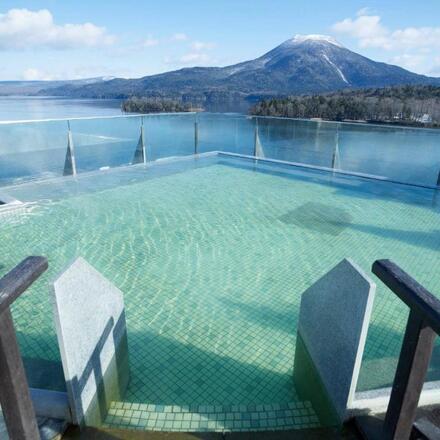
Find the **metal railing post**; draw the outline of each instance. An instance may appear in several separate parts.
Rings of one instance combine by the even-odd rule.
[[[68,142],[67,143],[67,148],[63,176],[70,175],[76,176],[77,172],[76,165],[75,152],[74,147],[73,138],[70,126],[70,121],[67,121],[67,126],[68,130],[67,135]]]
[[[254,150],[253,155],[254,157],[258,157],[258,119],[259,118],[255,117],[254,137]]]
[[[141,138],[142,150],[143,160],[144,166],[147,162],[147,154],[146,149],[145,134],[144,121],[144,117],[142,117],[141,128]]]
[[[10,306],[48,267],[47,259],[42,257],[29,257],[0,280],[0,401],[10,440],[39,440],[40,436],[24,368],[18,345],[10,310]]]
[[[194,154],[198,154],[199,135],[198,120],[198,116],[197,112],[195,116],[194,129]]]
[[[132,163],[136,164],[143,163],[144,165],[147,163],[146,144],[145,140],[144,121],[144,117],[141,116],[140,132],[139,139],[133,158]]]
[[[331,167],[333,170],[336,168],[336,164],[339,154],[339,128],[337,125],[337,128],[335,136],[335,144],[332,156],[332,160]]]

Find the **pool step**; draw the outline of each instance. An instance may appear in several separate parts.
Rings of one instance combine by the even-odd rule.
[[[187,406],[144,404],[125,402],[112,402],[104,427],[109,428],[130,429],[154,431],[191,432],[242,432],[268,430],[285,430],[318,428],[320,424],[310,402],[292,402],[281,404],[249,405],[195,405]]]
[[[86,428],[81,430],[77,427],[71,427],[63,437],[63,440],[202,440],[308,440],[359,440],[360,438],[354,432],[342,431],[336,429],[324,428],[273,431],[251,432],[228,432],[224,433],[216,432],[195,433],[187,432],[163,432],[141,431],[114,429],[106,429]]]

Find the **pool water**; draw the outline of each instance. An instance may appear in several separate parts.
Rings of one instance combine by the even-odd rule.
[[[208,157],[142,165],[47,182],[25,184],[3,189],[7,194],[30,203],[19,209],[1,214],[0,237],[3,259],[0,263],[0,274],[4,274],[28,254],[46,255],[49,259],[49,272],[15,303],[13,312],[22,352],[29,370],[41,364],[57,366],[60,358],[54,329],[48,283],[75,257],[82,256],[120,289],[125,295],[131,374],[130,384],[123,403],[116,403],[110,413],[109,425],[139,425],[142,411],[156,414],[156,419],[141,426],[171,428],[165,421],[160,423],[157,415],[174,406],[199,414],[201,407],[222,413],[233,413],[229,406],[241,406],[247,411],[291,411],[291,417],[283,416],[284,427],[317,426],[317,420],[309,403],[299,401],[292,379],[298,312],[302,292],[345,257],[349,257],[369,273],[374,259],[387,258],[394,260],[436,295],[440,297],[440,197],[430,190],[230,157],[224,154]],[[393,377],[407,316],[407,309],[377,280],[378,288],[358,388],[364,390],[390,385]],[[30,372],[31,382],[57,389],[56,374],[49,378]],[[440,356],[435,355],[429,373],[430,380],[440,378]],[[184,414],[178,426],[188,430],[192,424],[183,425]],[[250,421],[244,427],[254,427]]]

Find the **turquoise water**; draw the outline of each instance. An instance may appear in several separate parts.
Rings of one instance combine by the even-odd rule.
[[[375,258],[393,259],[436,295],[440,297],[440,201],[436,191],[331,174],[219,156],[124,168],[56,181],[24,184],[4,189],[8,194],[32,204],[19,210],[1,214],[0,245],[4,251],[0,274],[4,273],[29,254],[47,255],[49,259],[50,271],[26,294],[17,301],[13,311],[22,351],[28,365],[34,369],[33,379],[54,388],[53,379],[35,373],[39,365],[56,367],[59,356],[53,325],[48,282],[75,257],[82,256],[124,291],[131,365],[131,380],[125,399],[127,407],[115,405],[108,424],[137,424],[141,418],[132,411],[157,414],[162,405],[195,406],[243,405],[247,407],[282,404],[287,408],[303,405],[296,394],[292,378],[298,311],[301,293],[343,258],[350,257],[368,273]],[[363,390],[389,385],[393,376],[407,314],[405,307],[379,283],[358,389]],[[302,422],[283,422],[285,427],[316,426],[315,416],[310,412]],[[437,354],[430,368],[429,379],[439,379],[440,366]],[[174,427],[150,422],[149,428]],[[125,408],[125,421],[116,416]]]

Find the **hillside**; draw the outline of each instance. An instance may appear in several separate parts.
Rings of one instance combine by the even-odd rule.
[[[264,100],[253,107],[250,112],[255,115],[268,116],[276,116],[296,118],[318,118],[337,121],[350,120],[363,120],[369,122],[390,123],[419,126],[440,127],[440,87],[432,86],[402,86],[374,89],[354,90],[328,94],[307,96],[294,96],[286,98]]]
[[[84,85],[68,84],[39,92],[43,94],[93,98],[123,98],[134,96],[166,97],[193,101],[235,99],[253,96],[276,96],[294,94],[330,92],[338,90],[371,87],[377,88],[403,84],[440,85],[440,78],[432,78],[410,72],[400,67],[374,61],[351,51],[329,37],[314,35],[296,36],[256,59],[225,67],[195,67],[134,79],[117,79]]]
[[[61,88],[70,85],[68,86],[80,87],[89,84],[93,84],[98,86],[100,82],[109,80],[109,78],[103,77],[93,78],[73,80],[57,80],[49,81],[51,80],[39,81],[0,81],[0,96],[21,95],[35,95],[41,92],[46,95],[51,94],[50,91],[55,88]]]

